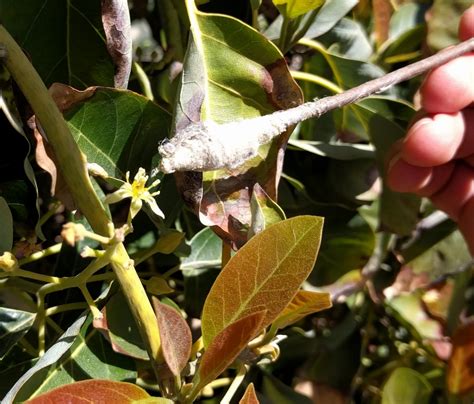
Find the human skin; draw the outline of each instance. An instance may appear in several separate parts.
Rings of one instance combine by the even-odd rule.
[[[387,180],[390,187],[397,192],[409,192],[430,198],[436,207],[446,212],[458,225],[468,244],[471,253],[474,257],[474,52],[458,58],[430,72],[420,88],[422,112],[421,117],[410,127],[405,138],[394,146],[388,166]],[[474,6],[471,6],[462,16],[459,29],[459,40],[464,40],[474,36]]]

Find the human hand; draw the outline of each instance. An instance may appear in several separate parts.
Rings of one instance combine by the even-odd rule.
[[[430,72],[420,89],[422,109],[426,112],[409,130],[402,142],[396,144],[388,168],[388,185],[394,190],[400,192],[411,192],[431,199],[434,205],[445,212],[456,221],[468,244],[472,255],[474,256],[474,54],[468,54],[451,61]],[[462,16],[459,29],[459,36],[462,41],[474,36],[474,6],[471,6]]]

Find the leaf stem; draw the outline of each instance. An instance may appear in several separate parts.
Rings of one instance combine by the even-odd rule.
[[[62,247],[62,243],[58,243],[56,244],[51,246],[47,248],[37,252],[35,252],[30,255],[29,256],[19,260],[18,262],[19,266],[23,266],[25,264],[33,262],[44,258],[48,256],[56,254],[60,252]]]
[[[144,95],[151,101],[154,101],[154,96],[150,81],[147,75],[139,63],[135,62],[133,62],[132,66],[132,70],[136,77],[142,90]]]
[[[342,93],[343,89],[336,85],[332,82],[320,76],[305,72],[299,71],[291,71],[290,73],[294,79],[299,80],[310,82],[317,85],[321,86],[337,94]]]

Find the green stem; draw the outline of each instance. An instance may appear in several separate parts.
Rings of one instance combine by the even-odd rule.
[[[56,254],[60,252],[62,247],[62,243],[58,243],[54,245],[40,251],[33,253],[27,257],[24,258],[19,260],[18,263],[20,267],[24,265],[25,264],[33,262],[39,260],[48,256]]]
[[[139,83],[143,93],[149,100],[154,101],[154,96],[150,81],[146,73],[143,69],[139,63],[135,62],[132,65],[132,70],[136,77]]]
[[[321,86],[333,92],[338,94],[343,92],[343,89],[338,86],[332,82],[320,76],[305,72],[299,71],[291,71],[291,74],[294,79],[299,80],[310,82],[317,85]]]
[[[41,124],[55,153],[57,165],[60,170],[77,205],[96,233],[107,237],[111,236],[111,222],[92,185],[88,175],[85,158],[74,139],[63,117],[38,74],[18,45],[4,27],[0,24],[0,43],[4,43],[7,56],[4,63],[31,106],[37,118]],[[158,363],[162,361],[160,337],[155,315],[142,284],[123,244],[119,242],[114,248],[114,258],[112,266],[136,321],[138,325],[153,366],[157,374]],[[44,318],[44,300],[42,306],[42,314]],[[44,329],[43,331],[43,352],[44,350]]]
[[[288,32],[288,28],[290,23],[290,19],[286,17],[283,17],[283,20],[280,33],[280,36],[278,40],[278,47],[284,55],[286,46]]]

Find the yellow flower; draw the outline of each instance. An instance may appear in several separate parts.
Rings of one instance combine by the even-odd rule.
[[[129,224],[131,221],[142,208],[143,202],[147,203],[154,214],[164,219],[164,214],[158,206],[154,197],[159,194],[159,191],[153,192],[149,191],[160,183],[160,179],[155,181],[147,188],[146,184],[149,178],[144,169],[140,167],[131,184],[129,179],[130,173],[126,172],[126,182],[124,182],[119,189],[105,198],[105,203],[112,204],[127,198],[132,198],[128,220]]]

